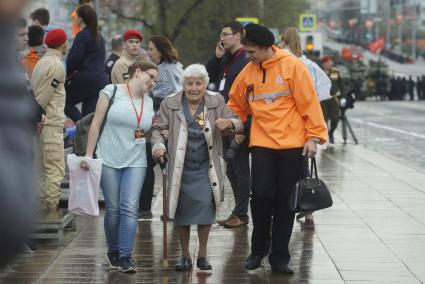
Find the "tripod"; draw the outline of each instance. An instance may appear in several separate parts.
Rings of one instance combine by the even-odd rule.
[[[341,113],[342,129],[342,133],[344,144],[346,144],[347,138],[347,127],[356,145],[357,143],[358,145],[358,141],[352,129],[348,119],[345,114],[346,110],[347,109],[341,109]]]

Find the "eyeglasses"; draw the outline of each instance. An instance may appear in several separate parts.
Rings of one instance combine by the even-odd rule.
[[[150,79],[150,81],[154,84],[158,83],[157,82],[157,81],[154,75],[148,72],[144,72],[147,73],[149,75]]]
[[[227,33],[223,32],[218,35],[221,37],[228,37],[234,35],[234,33]]]

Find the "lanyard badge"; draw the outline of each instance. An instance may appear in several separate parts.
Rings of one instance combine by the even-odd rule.
[[[144,144],[146,143],[146,139],[144,130],[138,129],[137,129],[134,131],[134,135],[136,144]]]
[[[143,113],[144,101],[144,96],[142,96],[142,100],[140,112],[140,116],[136,109],[131,93],[128,83],[127,82],[127,87],[131,100],[132,105],[136,116],[137,122],[137,127],[134,132],[134,137],[136,145],[137,144],[146,144],[145,130],[144,132],[144,130],[140,128],[140,125]]]

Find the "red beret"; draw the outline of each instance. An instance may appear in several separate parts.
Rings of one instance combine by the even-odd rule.
[[[48,47],[55,48],[60,46],[66,42],[67,41],[67,37],[66,32],[62,29],[54,29],[49,32],[48,33],[45,38],[45,43]]]
[[[326,55],[321,58],[321,63],[325,63],[331,60],[330,56],[328,55]]]
[[[140,40],[141,42],[143,41],[143,37],[141,33],[139,31],[132,29],[130,29],[125,32],[123,38],[124,36],[124,41],[128,40],[129,39],[136,38]]]

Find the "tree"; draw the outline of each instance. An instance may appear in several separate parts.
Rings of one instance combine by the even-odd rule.
[[[174,5],[179,7],[179,14],[170,13],[173,8],[168,0],[140,1],[139,4],[134,5],[123,5],[123,2],[135,2],[133,1],[110,0],[112,1],[106,1],[106,5],[110,11],[115,14],[118,18],[139,22],[143,24],[145,28],[149,30],[153,34],[160,34],[169,37],[172,42],[178,37],[182,29],[187,25],[188,21],[192,15],[206,0],[201,0],[179,1],[178,5]],[[171,15],[174,21],[172,26],[169,25]],[[147,9],[151,13],[145,13]]]
[[[104,0],[106,6],[109,11],[107,24],[112,24],[109,19],[114,15],[118,24],[115,29],[123,29],[119,32],[124,31],[123,27],[132,27],[136,24],[143,28],[143,33],[146,39],[155,34],[161,34],[169,37],[179,52],[182,63],[186,65],[195,62],[205,63],[212,56],[222,25],[238,17],[258,17],[261,23],[271,27],[281,28],[298,24],[298,15],[305,7],[305,0],[246,0],[242,2],[238,0],[140,0]]]

